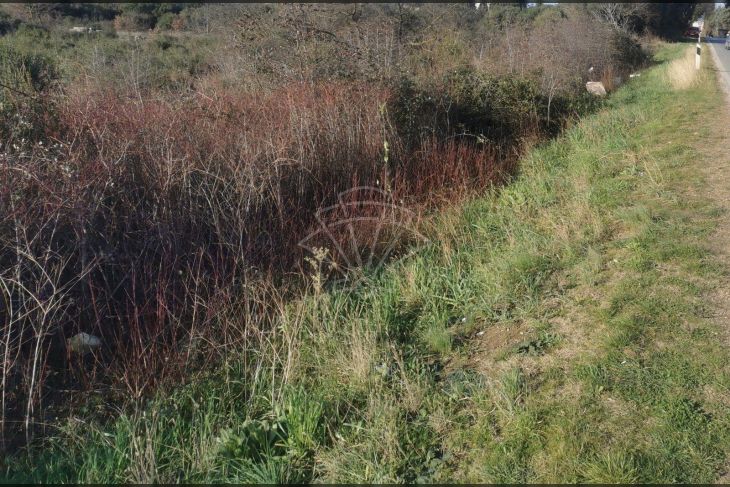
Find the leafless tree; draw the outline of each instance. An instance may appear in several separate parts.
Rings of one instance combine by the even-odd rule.
[[[590,11],[596,19],[607,24],[616,29],[628,33],[632,32],[633,28],[641,19],[645,19],[650,13],[649,5],[645,3],[598,3],[590,5]]]

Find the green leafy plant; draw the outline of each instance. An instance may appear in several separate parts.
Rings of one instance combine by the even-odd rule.
[[[515,348],[516,353],[520,354],[537,356],[545,354],[548,349],[556,344],[560,341],[560,336],[556,334],[548,332],[542,332],[539,336],[533,339],[524,341],[517,345]]]

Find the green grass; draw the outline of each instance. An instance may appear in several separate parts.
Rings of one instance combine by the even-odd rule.
[[[719,92],[712,77],[704,76],[696,87],[676,92],[667,84],[663,63],[621,88],[600,112],[581,121],[557,140],[532,151],[521,163],[521,173],[508,187],[439,214],[426,231],[432,244],[382,272],[357,290],[316,293],[285,306],[280,325],[261,352],[260,373],[249,376],[236,356],[219,370],[192,378],[191,383],[105,422],[80,411],[40,448],[6,460],[6,479],[54,482],[273,482],[320,481],[343,482],[443,481],[492,482],[711,482],[724,473],[730,447],[728,350],[718,341],[706,296],[725,273],[704,245],[721,214],[702,194],[701,160],[686,133],[716,112]],[[669,46],[659,54],[662,62],[676,58],[684,46]]]

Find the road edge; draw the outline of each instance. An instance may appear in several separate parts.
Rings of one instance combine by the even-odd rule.
[[[722,90],[726,97],[726,101],[730,103],[730,72],[722,70],[722,65],[720,61],[719,57],[715,49],[715,43],[706,43],[711,53],[711,54],[717,75],[721,81],[720,84]]]

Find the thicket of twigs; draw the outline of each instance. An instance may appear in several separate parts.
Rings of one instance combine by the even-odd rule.
[[[505,9],[503,18],[489,20],[470,9],[423,6],[423,11],[388,6],[378,11],[350,12],[343,21],[344,5],[321,11],[282,5],[266,11],[239,10],[219,38],[220,48],[206,66],[178,83],[160,86],[157,74],[171,67],[159,65],[160,37],[125,44],[121,39],[87,39],[86,43],[127,48],[130,58],[117,64],[97,51],[77,78],[57,66],[59,60],[28,51],[20,33],[2,39],[0,106],[2,144],[0,158],[0,312],[2,368],[2,438],[27,437],[45,422],[45,407],[67,401],[68,392],[104,385],[124,397],[141,398],[166,381],[181,380],[191,367],[201,367],[232,350],[247,353],[268,332],[267,310],[295,285],[306,252],[298,243],[317,228],[316,210],[335,204],[339,194],[355,186],[375,188],[369,193],[420,212],[506,180],[524,143],[553,134],[592,104],[581,87],[591,74],[611,81],[642,61],[639,50],[628,36],[579,11],[545,11],[534,19]],[[358,233],[334,233],[331,247],[373,246],[370,226]],[[73,353],[67,340],[83,332],[101,338],[102,347],[88,354]],[[336,218],[386,217],[355,203],[343,206]],[[57,34],[33,33],[52,46]],[[260,32],[245,27],[255,20],[266,27]]]

